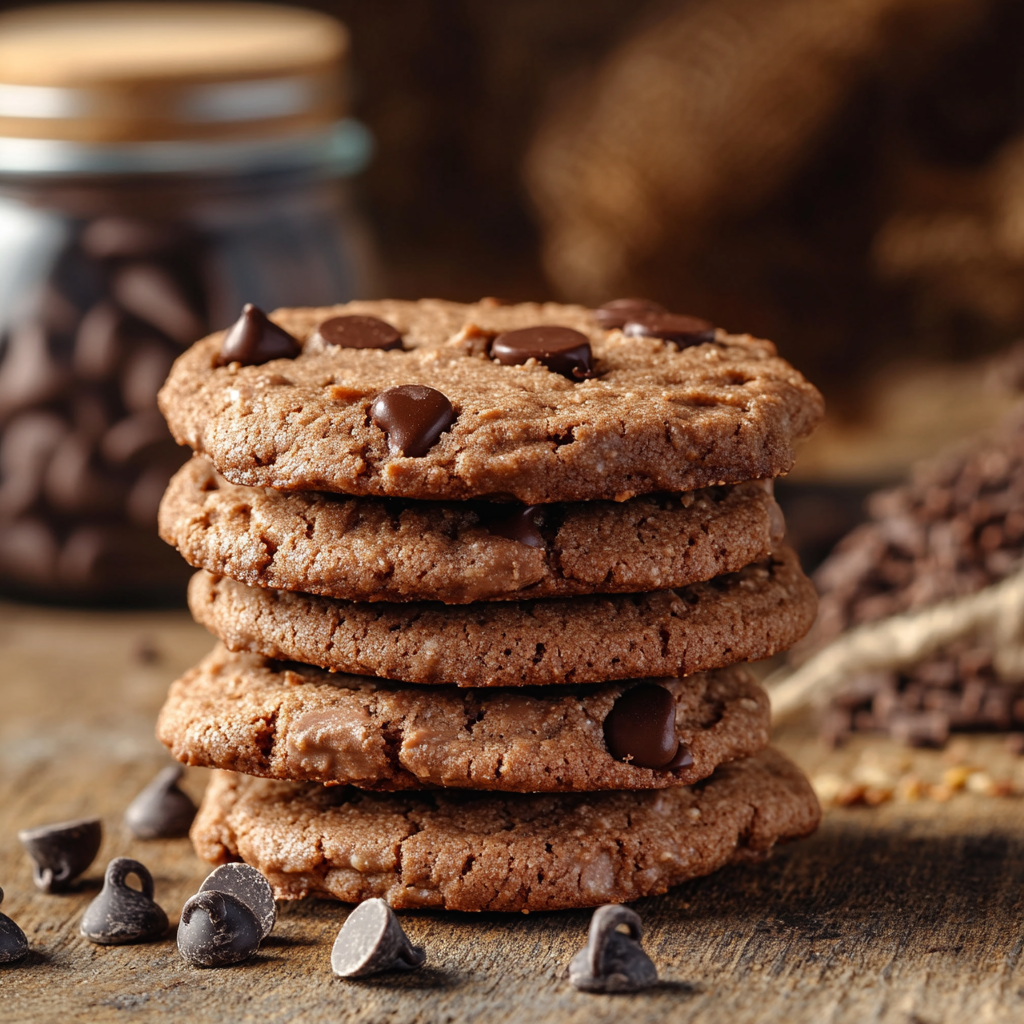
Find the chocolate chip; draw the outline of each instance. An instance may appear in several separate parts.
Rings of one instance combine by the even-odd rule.
[[[450,402],[441,392],[429,387],[418,385],[402,385],[387,389],[376,397],[370,408],[371,419],[376,426],[387,433],[389,448],[392,454],[414,457],[424,456],[442,435],[455,421],[456,415]]]
[[[639,316],[652,313],[663,313],[667,312],[664,307],[654,301],[640,298],[619,298],[606,303],[594,311],[594,316],[600,326],[606,329],[622,328],[627,322]]]
[[[544,505],[510,505],[496,504],[481,513],[481,521],[490,533],[537,548],[545,548],[547,542],[540,530],[543,520]]]
[[[205,879],[200,888],[200,892],[214,891],[229,894],[242,902],[251,910],[259,925],[262,939],[269,935],[275,926],[277,909],[273,891],[268,881],[260,871],[245,863],[232,862],[219,866]]]
[[[331,964],[334,974],[341,977],[360,977],[390,971],[408,971],[421,967],[427,958],[424,950],[410,942],[392,908],[380,898],[371,898],[360,904],[351,912],[341,928],[332,948]]]
[[[80,935],[95,943],[105,945],[118,945],[138,943],[161,937],[167,931],[168,921],[165,911],[153,901],[154,885],[151,874],[143,864],[130,858],[120,857],[112,860],[106,870],[103,889],[86,910],[80,925]],[[141,884],[141,891],[127,886],[128,875],[135,875]]]
[[[224,966],[245,960],[257,952],[264,933],[255,914],[242,900],[228,892],[201,891],[189,899],[183,906],[177,932],[177,943],[180,954],[191,966],[202,967]]]
[[[112,293],[119,305],[145,322],[151,324],[181,345],[189,345],[204,334],[204,321],[196,315],[182,291],[180,283],[163,268],[154,264],[140,262],[126,265],[117,271],[112,280]]]
[[[390,324],[376,317],[359,315],[333,317],[319,324],[315,335],[325,344],[349,348],[366,348],[386,350],[402,349],[402,335]]]
[[[236,361],[244,365],[258,365],[271,360],[296,357],[301,351],[301,346],[295,338],[270,320],[264,312],[251,303],[246,303],[238,320],[225,334],[217,360],[217,365],[223,366]]]
[[[65,891],[77,877],[89,867],[99,850],[102,840],[102,826],[99,818],[82,818],[19,831],[18,838],[34,862],[33,878],[37,887],[47,893]]]
[[[657,968],[641,947],[642,925],[640,917],[631,909],[617,905],[605,905],[596,910],[591,919],[587,945],[574,956],[568,967],[569,982],[576,988],[584,991],[609,993],[638,991],[653,986],[658,980]]]
[[[175,838],[187,835],[197,809],[191,798],[177,786],[183,775],[183,768],[179,765],[172,765],[160,771],[150,784],[143,789],[129,805],[124,814],[124,821],[132,834],[141,839]]]
[[[578,380],[593,376],[593,359],[589,340],[582,333],[566,327],[547,325],[542,325],[506,332],[497,336],[491,344],[490,356],[503,365],[520,365],[532,358],[554,372]]]
[[[644,314],[624,324],[623,333],[628,336],[639,337],[652,337],[673,343],[680,349],[713,341],[715,337],[715,328],[710,322],[698,318],[682,315],[666,313]]]
[[[679,744],[675,728],[675,700],[670,692],[658,684],[642,683],[632,687],[619,696],[604,722],[604,733],[609,751],[615,760],[627,760],[634,766],[653,769],[668,767],[677,756]]]
[[[27,939],[22,929],[8,916],[0,913],[0,963],[10,963],[23,959],[29,951]],[[0,888],[0,904],[2,904],[4,893]]]
[[[666,765],[662,766],[662,770],[675,770],[692,766],[695,761],[687,744],[680,741],[675,756]]]

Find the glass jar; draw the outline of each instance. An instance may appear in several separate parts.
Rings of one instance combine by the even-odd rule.
[[[269,310],[285,305],[324,305],[357,297],[367,289],[368,245],[347,201],[342,180],[365,164],[371,146],[364,128],[339,114],[338,70],[346,42],[341,26],[321,15],[258,5],[85,5],[61,10],[57,23],[42,9],[0,16],[0,481],[0,592],[70,602],[163,603],[180,599],[189,570],[156,535],[156,509],[170,475],[190,454],[174,444],[156,408],[156,394],[177,354],[203,335],[233,322],[245,301]],[[11,26],[58,42],[77,27],[68,10],[95,29],[90,10],[123,36],[124,46],[107,54],[102,90],[94,77],[71,87],[21,82],[3,48]],[[212,81],[204,81],[202,54],[183,71],[154,35],[162,30],[168,45],[201,29],[223,41]],[[126,77],[117,60],[144,36],[149,76],[139,87],[137,60]],[[56,93],[74,117],[40,117]],[[239,26],[270,18],[257,47]],[[310,29],[318,29],[319,46],[310,58]],[[222,64],[238,48],[227,83]]]

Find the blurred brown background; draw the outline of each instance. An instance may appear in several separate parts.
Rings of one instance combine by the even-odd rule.
[[[537,0],[391,0],[384,4],[324,0],[304,5],[335,13],[353,33],[353,110],[375,133],[378,154],[356,189],[376,237],[383,269],[380,290],[406,298],[432,294],[468,300],[497,291],[509,298],[555,297],[596,303],[621,294],[643,294],[732,328],[768,336],[826,391],[834,419],[855,422],[866,415],[878,368],[909,359],[966,361],[1003,347],[1024,329],[1024,6],[1010,0],[597,0],[551,4]]]

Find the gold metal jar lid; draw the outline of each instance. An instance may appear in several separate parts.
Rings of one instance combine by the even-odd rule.
[[[306,137],[329,129],[344,112],[342,75],[348,51],[348,33],[340,23],[318,12],[257,3],[190,3],[158,2],[69,4],[22,9],[0,15],[0,139],[99,144],[265,140]]]

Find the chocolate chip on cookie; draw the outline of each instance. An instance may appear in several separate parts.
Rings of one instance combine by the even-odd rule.
[[[390,324],[376,317],[360,315],[334,316],[318,324],[315,336],[325,344],[346,348],[392,350],[402,348],[402,334]]]
[[[489,533],[525,544],[530,547],[539,548],[546,548],[546,542],[540,528],[543,524],[544,505],[495,505],[481,513],[481,520]]]
[[[630,318],[622,327],[624,335],[635,337],[653,337],[672,343],[679,349],[715,341],[715,327],[708,321],[691,316],[667,313],[649,313]]]
[[[651,300],[639,298],[619,298],[606,303],[594,311],[594,317],[600,326],[608,330],[623,327],[626,322],[637,318],[637,316],[652,313],[667,313],[666,309],[658,303]]]
[[[613,757],[641,767],[654,769],[664,767],[676,757],[679,746],[675,722],[676,701],[667,689],[654,683],[646,683],[632,687],[618,698],[604,723],[604,731],[609,750]]]
[[[553,325],[541,325],[505,332],[497,336],[491,344],[490,355],[502,365],[520,365],[532,358],[554,372],[578,381],[593,376],[593,358],[590,343],[585,335],[571,328]]]
[[[236,361],[244,366],[261,364],[275,359],[296,357],[301,351],[301,345],[293,336],[268,319],[265,313],[250,302],[243,307],[241,315],[224,337],[216,362],[220,367]]]
[[[387,389],[375,398],[370,411],[372,422],[387,434],[389,447],[393,454],[409,457],[422,457],[434,446],[440,437],[456,420],[456,413],[446,396],[432,388],[419,385],[402,385]]]

